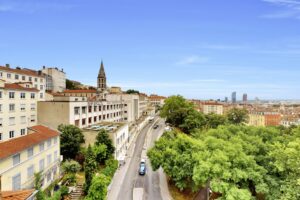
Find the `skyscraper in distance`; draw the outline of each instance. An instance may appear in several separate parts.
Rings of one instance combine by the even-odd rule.
[[[231,102],[234,104],[237,102],[236,96],[236,92],[232,92]]]
[[[247,103],[248,99],[247,94],[245,92],[243,95],[243,103]]]

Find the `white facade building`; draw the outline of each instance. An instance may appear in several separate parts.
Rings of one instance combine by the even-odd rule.
[[[57,68],[46,68],[45,65],[41,71],[43,71],[41,72],[47,75],[46,82],[46,90],[54,92],[63,92],[66,88],[66,75],[64,71]]]

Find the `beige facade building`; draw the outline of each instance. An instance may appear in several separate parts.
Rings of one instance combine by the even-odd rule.
[[[66,75],[64,71],[57,68],[47,68],[44,66],[42,70],[41,69],[42,73],[46,75],[46,90],[54,92],[63,92],[66,88]]]
[[[4,81],[0,80],[0,142],[8,140],[17,137],[22,136],[27,134],[27,127],[37,125],[37,104],[39,91],[37,89],[33,88],[31,83],[22,83],[18,84],[14,83],[8,83]]]
[[[215,101],[205,101],[195,100],[191,100],[191,102],[193,102],[195,104],[196,108],[199,112],[203,112],[205,114],[213,113],[221,115],[225,114],[224,113],[224,105]]]
[[[90,101],[88,97],[66,96],[54,96],[54,101],[48,101],[38,102],[38,123],[43,124],[55,129],[61,124],[71,124],[76,126],[80,128],[84,128],[104,121],[109,122],[123,122],[123,110],[126,105],[121,103],[117,101],[113,102],[103,101]]]
[[[0,179],[1,184],[0,193],[4,191],[16,191],[34,188],[34,173],[38,172],[42,172],[42,188],[48,187],[52,182],[58,178],[59,174],[60,154],[59,133],[46,127],[36,125],[38,126],[29,127],[26,135],[5,141],[6,142],[0,142]]]
[[[0,79],[3,80],[8,83],[31,83],[33,87],[39,90],[38,97],[37,97],[39,101],[43,101],[45,99],[46,81],[45,76],[42,75],[42,73],[29,69],[22,68],[18,67],[14,69],[12,68],[7,64],[4,68],[4,66],[0,66]]]

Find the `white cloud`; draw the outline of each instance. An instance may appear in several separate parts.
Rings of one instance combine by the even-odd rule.
[[[274,19],[291,18],[300,19],[300,1],[298,0],[261,0],[264,2],[271,4],[275,6],[281,7],[283,10],[275,12],[276,13],[270,13],[262,15],[261,17],[270,19]]]
[[[178,65],[193,65],[197,64],[206,63],[210,60],[209,59],[208,57],[203,57],[195,55],[191,55],[193,56],[189,56],[184,58],[176,63]]]

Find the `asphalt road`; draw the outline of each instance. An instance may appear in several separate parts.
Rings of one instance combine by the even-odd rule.
[[[150,161],[146,160],[147,172],[145,176],[140,176],[138,173],[139,166],[146,136],[147,133],[152,124],[153,123],[149,124],[141,131],[136,140],[134,152],[132,158],[130,162],[129,167],[120,191],[118,196],[118,200],[133,200],[133,188],[144,188],[144,198],[148,200],[162,200],[159,185],[159,179],[158,172],[153,172],[151,168]],[[149,139],[148,144],[150,144],[148,148],[154,144],[154,142],[160,134],[164,129],[163,120],[160,118],[156,124],[160,124],[159,128],[155,129],[151,128],[149,132]],[[157,119],[156,117],[154,121]]]

